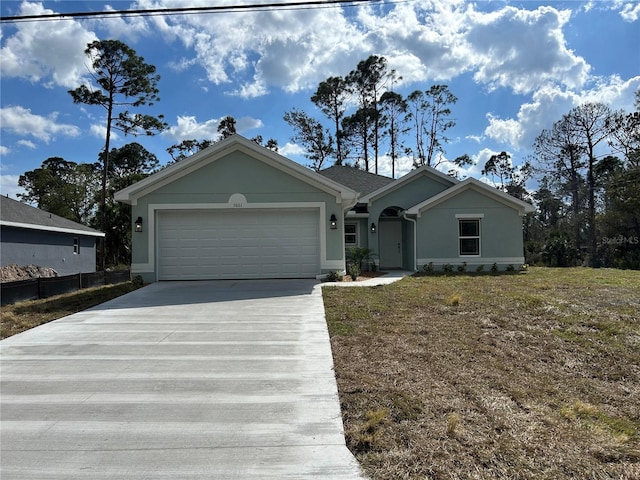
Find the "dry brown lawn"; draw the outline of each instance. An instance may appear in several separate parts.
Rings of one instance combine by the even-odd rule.
[[[389,286],[354,288],[324,287],[324,297],[348,445],[371,479],[640,479],[640,271],[535,268],[524,274],[500,275],[462,275],[411,277]]]
[[[37,326],[92,307],[139,288],[131,282],[126,282],[118,284],[79,290],[75,292],[43,299],[16,303],[2,307],[0,318],[0,339],[11,336]]]

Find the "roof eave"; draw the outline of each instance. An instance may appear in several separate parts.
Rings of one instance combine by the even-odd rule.
[[[0,225],[10,227],[27,229],[71,234],[98,237],[106,237],[105,233],[97,231],[84,231],[86,230],[50,226],[8,221],[0,220]]]

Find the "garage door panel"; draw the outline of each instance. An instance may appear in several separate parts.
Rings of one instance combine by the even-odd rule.
[[[319,274],[319,210],[243,210],[239,211],[199,210],[195,211],[159,211],[158,216],[158,226],[157,235],[159,280],[197,279],[268,278],[308,278]]]

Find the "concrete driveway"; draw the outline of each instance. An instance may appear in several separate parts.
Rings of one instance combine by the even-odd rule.
[[[319,284],[309,280],[166,282],[154,284],[97,307],[42,326],[0,342],[1,390],[1,479],[194,479],[295,478],[348,479],[361,478],[359,466],[345,445],[331,352]]]

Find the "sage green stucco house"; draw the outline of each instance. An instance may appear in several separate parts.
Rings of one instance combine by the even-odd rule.
[[[477,264],[519,265],[523,262],[522,215],[534,210],[532,206],[473,179],[460,182],[431,168],[423,167],[395,180],[348,167],[335,167],[316,173],[239,135],[233,135],[115,194],[117,200],[132,205],[132,273],[143,277],[145,281],[170,280],[270,278],[314,278],[345,267],[345,250],[352,246],[369,247],[375,254],[375,261],[380,268],[416,270],[431,262],[436,266],[466,262],[470,268]]]

